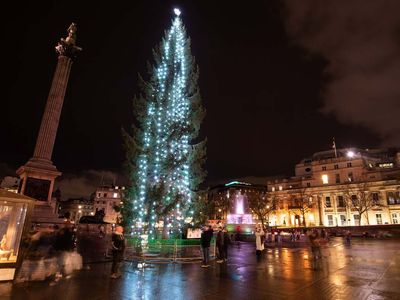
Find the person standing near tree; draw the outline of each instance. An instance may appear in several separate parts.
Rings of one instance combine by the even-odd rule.
[[[203,231],[201,235],[201,244],[203,257],[203,261],[201,267],[205,268],[210,266],[209,263],[209,252],[211,240],[213,236],[213,230],[209,225],[208,227],[207,225],[203,227]]]
[[[112,271],[111,278],[117,278],[121,276],[120,269],[120,265],[123,259],[125,248],[125,239],[123,233],[123,227],[118,225],[115,229],[115,231],[112,236],[112,250],[113,258]]]

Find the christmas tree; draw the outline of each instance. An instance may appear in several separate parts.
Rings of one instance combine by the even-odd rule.
[[[180,17],[180,11],[175,9],[175,17],[170,28],[166,33],[160,44],[153,52],[154,64],[149,67],[149,81],[140,78],[141,94],[134,99],[134,108],[135,122],[132,134],[124,133],[131,183],[123,209],[123,217],[125,225],[130,225],[135,233],[148,233],[153,239],[156,234],[156,227],[163,223],[163,237],[172,232],[179,233],[185,222],[189,222],[193,213],[194,202],[197,198],[198,185],[204,180],[206,173],[202,168],[205,158],[205,140],[199,141],[198,137],[200,126],[205,114],[201,104],[201,99],[197,82],[199,74],[197,65],[190,51],[190,43]]]

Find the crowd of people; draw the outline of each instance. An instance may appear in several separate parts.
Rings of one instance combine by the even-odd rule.
[[[282,243],[284,234],[286,237],[285,242],[299,242],[310,246],[311,250],[311,255],[312,267],[316,268],[318,262],[322,257],[321,247],[322,247],[328,244],[330,237],[329,231],[324,228],[302,229],[291,229],[287,232],[283,232],[280,230],[268,230],[261,226],[257,226],[254,231],[255,241],[255,253],[258,261],[262,259],[266,243]],[[224,227],[220,226],[217,230],[216,239],[216,263],[222,263],[226,261],[228,257],[228,245],[239,238],[234,234],[229,234]],[[202,268],[209,267],[210,255],[210,245],[214,232],[211,226],[206,225],[202,227],[201,243],[203,258],[201,266]],[[347,231],[344,235],[345,242],[350,245],[351,237],[351,232]]]
[[[74,271],[82,269],[83,263],[82,257],[77,250],[77,228],[71,224],[63,224],[44,227],[40,227],[34,226],[27,236],[22,241],[21,250],[22,260],[22,264],[16,277],[16,282],[35,281],[41,281],[46,280],[50,281],[50,285],[53,285],[63,278],[69,279]],[[121,276],[120,267],[124,258],[125,242],[122,226],[116,226],[111,238],[112,261],[111,274],[110,278],[117,278]],[[104,238],[105,234],[104,226],[99,226],[99,238]]]
[[[284,235],[291,237],[286,241],[294,242],[298,242],[301,240],[303,242],[308,242],[311,248],[312,257],[314,260],[322,258],[321,251],[321,247],[329,242],[329,232],[325,229],[309,229],[307,230],[293,229]],[[257,226],[254,231],[255,241],[255,251],[257,260],[261,260],[266,243],[274,242],[280,244],[283,240],[283,232],[279,230],[268,230],[261,226]],[[224,226],[220,226],[217,228],[216,239],[216,262],[221,263],[226,262],[228,258],[228,247],[233,241],[239,239],[233,234],[229,234]],[[214,235],[214,231],[212,227],[208,225],[202,227],[201,242],[202,252],[203,258],[201,267],[205,268],[210,266],[209,262],[210,260],[210,246],[212,238]],[[346,240],[349,241],[351,234],[346,234]]]
[[[16,282],[35,281],[49,279],[51,280],[50,286],[54,284],[64,277],[69,278],[74,270],[78,270],[82,268],[82,257],[75,251],[76,247],[76,229],[72,226],[68,224],[61,227],[57,225],[41,228],[33,227],[28,236],[22,242],[22,249],[23,260],[22,265],[16,278]]]

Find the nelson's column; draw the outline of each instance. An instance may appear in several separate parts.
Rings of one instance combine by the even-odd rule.
[[[61,175],[52,161],[52,154],[64,99],[72,63],[73,60],[82,49],[76,46],[76,34],[77,28],[75,23],[72,23],[68,29],[68,35],[64,40],[63,37],[55,48],[58,55],[58,61],[40,127],[33,156],[25,165],[20,167],[17,172],[21,179],[19,191],[20,193],[33,198],[37,200],[35,206],[33,218],[33,222],[41,222],[56,217],[52,208],[51,201],[55,178]]]

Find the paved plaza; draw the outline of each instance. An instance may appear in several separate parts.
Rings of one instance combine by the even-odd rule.
[[[162,299],[305,299],[400,299],[400,240],[353,239],[350,246],[344,244],[342,238],[334,238],[323,250],[323,259],[318,263],[317,270],[312,269],[309,249],[304,247],[296,248],[269,248],[265,250],[265,257],[260,261],[256,260],[254,245],[250,243],[241,243],[240,247],[234,244],[230,249],[230,258],[227,264],[212,264],[208,269],[202,269],[199,264],[166,264],[154,265],[142,270],[137,269],[136,264],[125,263],[123,276],[119,279],[109,279],[111,263],[90,264],[71,278],[62,280],[54,286],[50,286],[49,282],[27,283],[14,286],[3,284],[0,291],[0,299]]]

